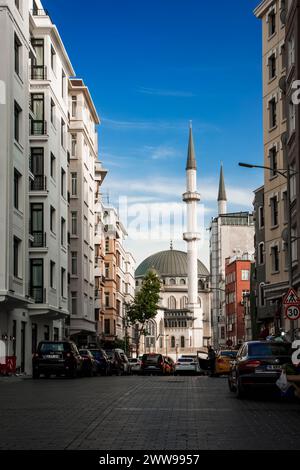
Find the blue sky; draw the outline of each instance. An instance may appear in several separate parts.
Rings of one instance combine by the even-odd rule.
[[[115,203],[119,196],[127,196],[130,204],[151,204],[152,212],[161,207],[166,212],[170,203],[180,203],[185,182],[184,177],[189,120],[192,120],[198,165],[199,187],[205,210],[205,226],[216,212],[216,199],[220,162],[223,161],[230,211],[251,209],[254,189],[263,183],[262,172],[238,168],[238,161],[262,162],[261,42],[261,24],[252,13],[259,0],[217,0],[213,2],[194,0],[88,0],[84,2],[77,0],[44,0],[43,4],[48,10],[61,35],[77,75],[83,78],[90,90],[102,121],[99,131],[100,158],[109,172],[102,191]],[[168,248],[167,240],[139,240],[129,240],[128,247],[133,250],[137,261],[156,250]],[[199,257],[208,263],[207,239],[200,248]],[[184,249],[184,242],[174,241],[175,248]],[[207,231],[202,233],[207,238]]]

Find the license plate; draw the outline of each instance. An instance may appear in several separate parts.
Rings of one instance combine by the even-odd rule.
[[[278,371],[282,370],[282,367],[279,365],[268,365],[267,368],[267,370],[276,370],[274,371],[278,370]]]
[[[58,355],[47,355],[42,357],[44,357],[44,359],[58,359],[61,357]]]

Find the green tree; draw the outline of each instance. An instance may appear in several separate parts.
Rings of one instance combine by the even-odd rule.
[[[136,347],[137,357],[139,354],[139,349],[141,336],[146,334],[146,322],[156,317],[159,306],[161,283],[159,278],[153,270],[149,270],[144,277],[141,288],[136,293],[134,301],[127,306],[127,319],[129,324],[135,327],[136,331]]]

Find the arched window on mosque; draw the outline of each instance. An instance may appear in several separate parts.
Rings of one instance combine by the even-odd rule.
[[[186,280],[184,279],[180,279],[180,285],[186,285]]]
[[[169,283],[171,284],[169,285],[176,285],[176,280],[173,278],[171,278]]]
[[[185,337],[183,336],[181,336],[181,348],[185,348]]]
[[[205,289],[205,285],[203,281],[200,279],[198,282],[198,288],[199,290],[203,290]]]
[[[186,296],[185,296],[181,298],[180,303],[180,308],[185,309],[187,305],[188,301],[188,297]]]
[[[176,309],[176,300],[174,296],[171,296],[169,299],[168,304],[168,308],[171,310]]]
[[[171,338],[171,348],[175,348],[175,338],[173,335]]]

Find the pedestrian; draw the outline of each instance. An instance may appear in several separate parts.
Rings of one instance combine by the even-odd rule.
[[[213,376],[215,372],[215,367],[216,355],[214,350],[211,345],[210,347],[209,345],[208,352],[208,356],[210,371],[210,376]]]

